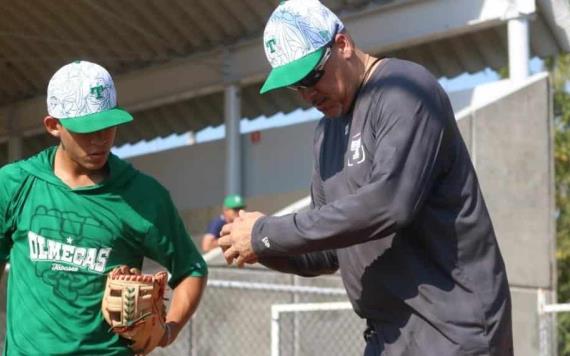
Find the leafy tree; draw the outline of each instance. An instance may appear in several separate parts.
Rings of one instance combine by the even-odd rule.
[[[570,303],[570,95],[566,89],[570,76],[570,55],[565,54],[544,62],[551,74],[554,93],[554,133],[555,144],[554,148],[555,172],[555,188],[557,249],[556,255],[558,276],[558,287],[557,294],[558,302]],[[570,313],[563,313],[558,315],[558,342],[559,356],[570,356]]]

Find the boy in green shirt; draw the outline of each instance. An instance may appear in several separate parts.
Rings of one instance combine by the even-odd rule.
[[[59,139],[59,145],[47,149],[28,159],[4,166],[0,170],[0,261],[10,262],[7,296],[7,325],[4,355],[85,354],[132,355],[127,341],[110,332],[100,310],[107,273],[120,264],[141,269],[144,256],[157,261],[171,273],[169,284],[173,289],[172,301],[166,317],[167,324],[160,346],[164,347],[172,342],[197,308],[206,283],[207,267],[188,235],[166,189],[156,181],[110,153],[118,125],[132,121],[132,116],[116,106],[116,91],[109,73],[99,65],[84,61],[76,61],[60,68],[50,80],[47,94],[48,116],[44,118],[44,125],[49,134]]]

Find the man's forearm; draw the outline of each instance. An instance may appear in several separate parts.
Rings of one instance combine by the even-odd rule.
[[[269,268],[282,272],[295,274],[306,277],[311,277],[326,274],[332,274],[338,270],[338,259],[337,259],[335,250],[329,250],[325,251],[320,251],[297,256],[284,256],[266,257],[260,258],[258,262]]]
[[[207,277],[187,277],[179,283],[173,291],[172,300],[167,314],[166,321],[171,333],[169,343],[176,339],[177,336],[181,330],[196,310],[200,301],[203,291],[206,285]]]

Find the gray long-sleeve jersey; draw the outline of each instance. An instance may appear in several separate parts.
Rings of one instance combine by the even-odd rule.
[[[416,355],[512,355],[512,333],[510,296],[505,268],[492,225],[467,149],[460,135],[448,97],[432,75],[419,65],[396,59],[384,59],[358,94],[353,110],[344,117],[322,119],[316,130],[314,145],[314,171],[311,188],[313,205],[311,210],[280,217],[263,217],[255,224],[252,236],[253,247],[262,262],[272,256],[292,256],[286,271],[308,276],[333,271],[339,266],[346,290],[357,314],[373,323],[380,332],[384,346],[395,354]]]

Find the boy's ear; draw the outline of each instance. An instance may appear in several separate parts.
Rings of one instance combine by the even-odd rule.
[[[49,134],[53,136],[58,138],[60,135],[60,127],[59,120],[53,117],[48,115],[43,119],[43,123],[46,130]]]

